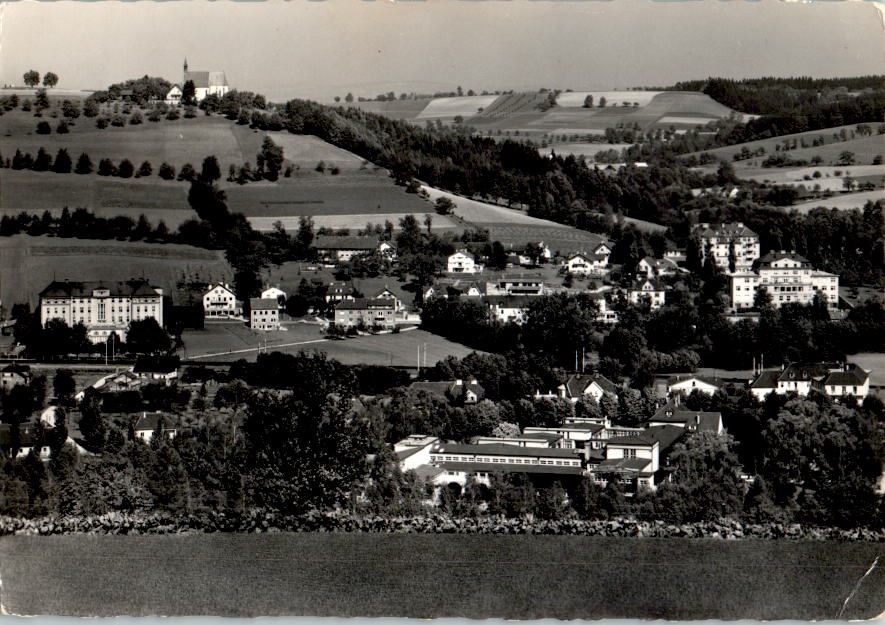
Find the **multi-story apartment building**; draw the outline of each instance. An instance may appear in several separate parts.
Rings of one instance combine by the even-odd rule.
[[[704,261],[708,251],[712,254],[717,265],[724,271],[729,271],[731,261],[733,256],[735,271],[747,271],[760,256],[760,244],[758,235],[740,222],[720,224],[719,225],[702,223],[695,226],[694,231],[700,240],[701,256]]]
[[[41,323],[44,327],[51,319],[60,319],[70,326],[81,323],[86,327],[88,338],[94,343],[106,342],[112,333],[124,341],[131,322],[154,317],[159,325],[163,326],[163,292],[161,288],[151,286],[146,280],[132,280],[124,282],[91,281],[87,282],[53,281],[40,294],[40,305]]]
[[[730,276],[732,305],[736,311],[753,307],[758,289],[764,286],[771,298],[773,306],[778,308],[787,303],[810,304],[818,292],[825,297],[829,308],[837,308],[839,293],[839,277],[834,274],[814,270],[809,261],[794,252],[779,251],[766,254],[760,261],[758,270],[736,272]]]
[[[345,328],[354,327],[361,325],[368,327],[378,325],[389,328],[396,324],[396,313],[394,301],[384,298],[370,299],[364,298],[356,298],[352,300],[344,300],[337,304],[334,315],[335,325]]]

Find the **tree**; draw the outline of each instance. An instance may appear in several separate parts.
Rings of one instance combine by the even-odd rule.
[[[188,181],[192,182],[197,179],[197,174],[195,168],[190,163],[186,163],[182,167],[177,177],[177,180],[182,181]]]
[[[607,103],[607,99],[603,96],[599,98],[599,106],[600,108],[604,108],[605,107]]]
[[[117,173],[117,169],[113,163],[110,159],[101,159],[99,163],[97,174],[103,176],[115,176]]]
[[[135,320],[130,323],[126,341],[126,347],[129,352],[144,354],[166,353],[172,346],[171,340],[168,335],[152,316],[142,320]]]
[[[213,183],[221,178],[221,173],[220,166],[216,157],[214,156],[208,156],[203,160],[200,176],[200,180],[206,183]]]
[[[45,151],[43,147],[39,147],[38,151],[32,167],[33,171],[48,171],[52,165],[52,157]]]
[[[842,166],[849,166],[855,164],[855,153],[847,150],[840,153],[836,164]]]
[[[165,180],[174,180],[176,173],[174,167],[167,163],[163,162],[160,167],[158,173],[159,177]]]
[[[284,161],[284,155],[282,147],[278,146],[268,135],[263,139],[261,150],[257,156],[257,164],[259,172],[267,179],[273,181],[277,180]]]
[[[69,122],[64,119],[60,120],[56,127],[56,134],[69,134]]]
[[[23,76],[23,78],[25,85],[32,88],[36,86],[40,83],[40,73],[34,70],[28,70]]]
[[[67,404],[72,400],[76,389],[76,386],[72,371],[68,369],[58,369],[53,379],[53,388],[55,396],[61,404]]]
[[[148,161],[144,161],[140,166],[138,170],[138,177],[148,177],[152,175],[153,171],[152,164]]]
[[[125,159],[120,162],[118,169],[118,176],[124,178],[129,178],[133,176],[134,172],[134,166],[132,162],[127,159]]]
[[[143,123],[143,117],[140,111],[136,110],[132,114],[129,119],[129,125],[139,125]]]
[[[85,153],[81,153],[79,157],[74,171],[77,174],[88,174],[92,173],[93,169],[93,165],[89,155]]]
[[[456,207],[456,203],[449,198],[444,196],[437,199],[434,205],[436,212],[441,215],[448,215],[452,213]]]
[[[69,100],[64,100],[62,104],[62,110],[64,117],[72,119],[77,119],[80,115],[80,110],[78,106],[73,102]]]
[[[80,403],[80,407],[81,416],[79,427],[86,443],[92,450],[101,451],[104,447],[107,435],[107,428],[101,413],[101,400],[99,395],[91,389],[87,389],[86,393]]]
[[[44,87],[51,88],[55,87],[57,85],[59,78],[55,73],[51,72],[47,72],[43,78],[43,83]]]
[[[35,96],[35,108],[40,111],[47,109],[50,105],[49,101],[48,96],[45,89],[41,88],[36,91]]]
[[[587,95],[584,100],[583,107],[586,108],[593,108],[594,99],[592,95]]]
[[[182,95],[181,100],[182,104],[187,105],[192,105],[196,103],[196,90],[193,80],[187,80],[184,84],[182,90]]]
[[[51,127],[49,123],[45,121],[42,121],[37,124],[36,130],[37,134],[51,134]]]
[[[758,310],[766,309],[772,307],[773,303],[772,297],[765,286],[760,285],[756,290],[753,306]]]
[[[52,166],[52,171],[56,173],[70,173],[72,168],[72,161],[65,148],[61,148],[57,153]]]
[[[348,92],[345,97],[345,101],[348,103],[352,103],[354,101],[354,97],[352,93]]]

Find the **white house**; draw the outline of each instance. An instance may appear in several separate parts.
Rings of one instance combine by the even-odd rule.
[[[484,298],[489,308],[489,315],[492,320],[502,323],[509,323],[522,324],[527,320],[528,307],[535,298],[528,296],[491,296]]]
[[[563,383],[558,386],[555,393],[542,394],[538,391],[535,395],[536,399],[557,397],[567,399],[576,404],[584,396],[590,396],[598,403],[605,394],[617,395],[618,386],[600,374],[573,374]]]
[[[598,308],[598,312],[596,317],[596,321],[602,323],[609,324],[609,325],[617,323],[618,319],[617,312],[612,309],[605,296],[604,293],[589,293],[588,295],[596,304]]]
[[[598,275],[605,274],[608,270],[608,263],[610,252],[608,246],[604,244],[600,244],[593,253],[577,252],[570,255],[566,260],[564,264],[565,271],[570,274],[583,275]]]
[[[280,329],[279,316],[279,304],[277,299],[250,298],[250,328],[254,330],[271,331]]]
[[[70,326],[80,323],[86,327],[88,339],[94,343],[106,342],[112,333],[122,340],[126,337],[131,322],[153,318],[163,327],[163,289],[150,285],[146,280],[132,280],[124,282],[91,281],[87,282],[54,281],[39,293],[41,322],[44,327],[51,319],[60,319]]]
[[[203,303],[204,313],[206,317],[235,317],[241,312],[237,303],[236,296],[231,288],[228,284],[219,282],[210,286],[203,296]]]
[[[177,84],[173,84],[169,91],[167,93],[165,97],[165,101],[167,104],[176,105],[180,104],[182,96],[182,92],[181,87]]]
[[[676,275],[680,270],[676,262],[670,258],[658,259],[649,257],[645,257],[637,263],[636,273],[641,274],[650,279],[652,278]]]
[[[656,280],[650,279],[640,279],[631,286],[627,293],[629,301],[635,305],[647,300],[650,304],[652,310],[658,309],[664,305],[666,300],[666,286]]]
[[[736,272],[730,275],[732,305],[736,311],[753,307],[758,289],[764,287],[770,296],[772,305],[776,308],[788,303],[797,303],[806,305],[812,302],[816,293],[823,295],[829,308],[838,307],[839,289],[839,277],[834,274],[814,270],[809,261],[794,252],[782,251],[767,253],[760,261],[757,272],[749,271]]]
[[[675,375],[670,377],[667,382],[667,394],[670,395],[680,393],[688,395],[697,389],[697,391],[711,396],[722,389],[722,385],[709,378],[690,374],[686,375]]]
[[[543,278],[540,274],[528,273],[506,273],[499,276],[491,278],[486,281],[485,293],[490,296],[503,296],[507,295],[516,296],[528,295],[535,296],[541,296],[544,292],[544,285]]]
[[[472,274],[481,271],[481,266],[477,265],[474,255],[466,250],[458,250],[447,258],[447,273],[467,273]]]
[[[270,299],[275,300],[279,302],[281,298],[285,299],[287,296],[286,292],[277,287],[270,287],[261,292],[260,297],[262,299]]]
[[[869,372],[853,363],[795,363],[778,370],[762,371],[750,385],[750,390],[757,399],[761,401],[770,393],[783,394],[792,392],[805,397],[813,390],[836,398],[851,395],[863,400],[869,393]]]

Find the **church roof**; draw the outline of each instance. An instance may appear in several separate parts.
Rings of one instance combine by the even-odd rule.
[[[184,73],[183,82],[192,81],[195,88],[208,88],[214,86],[228,86],[224,71],[188,71]]]

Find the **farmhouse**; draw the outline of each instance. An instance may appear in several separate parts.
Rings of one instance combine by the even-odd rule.
[[[66,281],[54,281],[40,292],[40,303],[41,323],[44,327],[51,319],[60,319],[70,326],[80,323],[86,327],[88,339],[94,343],[106,342],[112,333],[124,341],[131,322],[154,318],[162,328],[163,322],[163,291],[144,280],[132,280],[124,282],[106,282],[100,281],[76,282]]]
[[[563,265],[567,273],[579,275],[604,275],[608,270],[608,265],[609,253],[601,253],[595,252],[590,254],[583,252],[575,252],[567,258]],[[603,243],[597,249],[603,248],[608,249]]]
[[[0,368],[0,387],[4,390],[8,390],[19,384],[29,384],[31,377],[31,371],[30,366],[13,363]]]
[[[319,235],[314,239],[313,246],[317,251],[318,256],[322,259],[329,262],[348,262],[359,256],[377,253],[387,260],[396,260],[396,250],[392,243],[380,240],[376,237],[368,236],[351,236]]]
[[[528,308],[534,298],[530,296],[489,296],[484,299],[488,305],[490,320],[502,323],[510,323],[521,324],[525,322],[527,318]]]
[[[853,363],[794,363],[779,370],[762,371],[750,385],[750,389],[754,396],[761,401],[770,393],[783,394],[792,392],[805,397],[813,390],[836,398],[850,395],[862,400],[869,392],[869,372]]]
[[[447,273],[466,273],[473,274],[481,271],[482,267],[476,263],[475,256],[466,250],[458,250],[447,258]]]
[[[665,305],[667,287],[657,280],[651,279],[641,279],[637,281],[628,289],[627,294],[628,299],[632,304],[637,305],[644,301],[648,301],[653,311]]]
[[[210,286],[203,296],[203,303],[204,313],[206,317],[234,317],[239,316],[242,312],[241,307],[237,301],[234,292],[228,284],[219,282]]]
[[[269,287],[263,291],[260,295],[260,299],[272,299],[278,301],[284,300],[287,296],[286,292],[277,287]]]
[[[555,393],[541,394],[539,390],[534,396],[537,399],[558,397],[568,399],[574,404],[582,397],[588,396],[599,402],[605,394],[613,395],[617,394],[617,386],[612,382],[600,374],[573,374],[563,383],[558,386]]]
[[[732,271],[729,266],[733,263],[734,267],[733,271],[747,271],[760,256],[760,245],[758,235],[740,222],[717,225],[702,223],[696,225],[693,230],[700,240],[701,258],[705,261],[708,250],[712,254],[716,264],[724,271]]]
[[[749,271],[737,272],[730,275],[732,305],[736,311],[753,307],[758,290],[764,287],[770,296],[772,304],[776,309],[787,303],[811,304],[816,294],[820,294],[824,297],[829,308],[838,307],[839,291],[839,277],[834,274],[814,270],[809,261],[796,253],[781,251],[766,254],[760,259],[757,272]]]
[[[712,395],[723,389],[721,382],[707,377],[690,374],[678,374],[670,377],[667,381],[667,395],[671,395],[679,393],[687,395],[696,390],[707,395]]]
[[[543,278],[540,274],[522,273],[517,273],[513,274],[504,274],[486,281],[485,294],[492,296],[504,296],[508,295],[517,296],[539,296],[543,294],[544,290]]]
[[[264,331],[277,330],[280,328],[279,315],[279,303],[277,299],[254,298],[250,298],[250,328],[254,330],[260,330]]]
[[[361,326],[367,327],[378,326],[389,328],[395,325],[395,304],[387,299],[378,299],[356,298],[349,300],[345,300],[338,303],[335,309],[334,318],[336,325],[345,328]]]
[[[227,94],[229,90],[229,86],[224,71],[189,71],[187,60],[185,59],[183,66],[183,72],[182,87],[189,81],[193,82],[195,90],[195,98],[198,103],[210,95],[215,95],[220,98]],[[168,99],[170,94],[166,94]]]
[[[147,443],[151,442],[157,431],[166,436],[172,440],[177,434],[177,429],[168,425],[170,421],[169,417],[158,412],[150,413],[144,412],[142,416],[137,422],[134,427],[134,433],[136,438]]]

